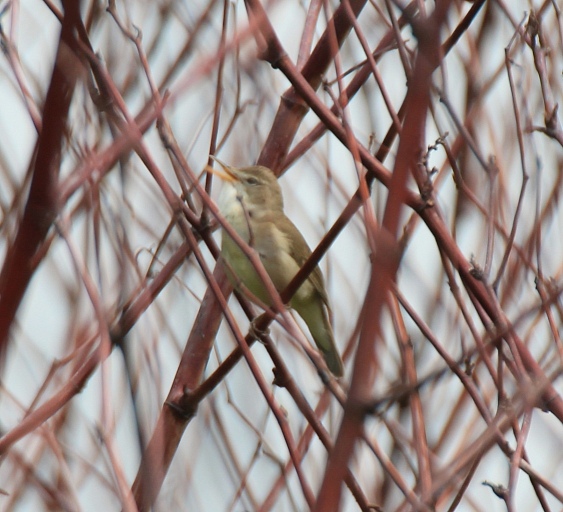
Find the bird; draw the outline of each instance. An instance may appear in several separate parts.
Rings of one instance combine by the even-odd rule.
[[[311,254],[311,250],[301,233],[291,220],[285,215],[282,190],[272,170],[264,166],[257,165],[239,168],[225,164],[216,158],[212,157],[220,166],[222,170],[209,169],[226,183],[219,200],[219,210],[238,235],[255,250],[277,291],[281,293],[292,280]],[[330,305],[321,269],[317,265],[291,298],[289,304],[301,317],[307,326],[331,373],[336,377],[343,376],[343,364],[336,345],[330,321]],[[221,247],[221,256],[226,263],[228,277],[235,287],[239,281],[264,304],[272,306],[270,295],[252,263],[232,237],[223,229]]]

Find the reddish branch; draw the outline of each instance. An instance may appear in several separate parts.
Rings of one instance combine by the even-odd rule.
[[[315,95],[310,83],[294,68],[277,39],[260,4],[249,0],[247,4],[255,19],[261,22],[256,24],[262,31],[263,56],[282,71],[291,81],[294,89],[285,95],[268,141],[259,160],[275,167],[287,150],[296,128],[308,107],[312,108],[331,131],[345,143],[349,142],[341,124],[322,104]],[[471,275],[471,267],[461,254],[446,229],[440,216],[431,208],[425,209],[423,199],[403,189],[406,169],[415,169],[416,158],[411,154],[404,157],[408,160],[399,164],[404,174],[394,173],[399,185],[392,185],[392,175],[375,159],[365,149],[360,146],[360,155],[362,162],[377,179],[396,190],[389,204],[390,209],[387,218],[393,220],[390,231],[396,228],[396,221],[400,207],[404,203],[408,204],[420,213],[435,235],[439,244],[445,248],[455,267],[461,274],[466,286],[476,294],[476,301],[486,305],[487,314],[501,322],[496,305],[485,287]],[[149,460],[156,460],[166,468],[169,464],[186,422],[176,417],[164,408],[153,439],[155,443],[150,451],[155,454],[157,445],[161,455],[156,459],[147,458],[141,465],[141,474]],[[194,353],[208,354],[210,343],[218,324],[213,314],[213,303],[212,295],[206,296],[200,314],[186,348]],[[379,261],[370,290],[386,289],[385,282],[391,282],[396,269],[397,261],[394,251],[390,251],[392,258],[388,261]],[[540,377],[544,374],[523,345],[517,341],[516,345],[527,369]],[[411,115],[417,115],[419,120],[424,117],[428,101],[427,90],[423,99],[415,97],[410,100],[413,112]],[[407,123],[414,130],[420,130],[405,137],[413,147],[421,147],[421,128],[419,123]],[[220,381],[225,371],[232,367],[240,355],[235,351],[217,374],[216,383]],[[364,336],[365,340],[373,340],[376,326],[366,326]],[[174,434],[168,438],[164,435],[167,427],[166,421],[179,424],[174,429]],[[466,20],[472,20],[482,3],[478,2],[472,8]],[[449,48],[469,24],[468,22],[451,37]],[[434,49],[434,57],[419,65],[437,64],[436,55],[438,50]],[[193,342],[206,349],[201,352],[189,348]],[[381,307],[382,302],[374,297],[368,304]],[[423,74],[428,79],[434,68],[424,69]],[[142,486],[136,485],[137,496],[142,497]],[[164,475],[159,466],[156,473],[161,479]],[[141,497],[144,506],[156,497],[153,496],[146,501]],[[362,202],[357,201],[350,211],[354,211]],[[185,385],[183,393],[195,388]],[[323,70],[323,63],[317,63],[316,69]],[[158,482],[150,494],[158,492]],[[422,91],[420,83],[413,91]],[[277,130],[276,125],[280,131],[279,137],[273,135]],[[558,401],[552,402],[557,411]],[[315,253],[310,260],[315,264]],[[381,272],[381,268],[387,268],[387,272]],[[179,389],[178,382],[172,387]],[[372,316],[373,308],[370,308],[370,316]],[[302,274],[306,273],[308,269],[303,269]],[[205,356],[198,360],[204,362]],[[299,285],[292,283],[291,288]],[[337,475],[337,481],[343,475]],[[219,315],[219,308],[214,311]],[[194,375],[201,375],[198,370]],[[415,68],[419,73],[421,68]],[[382,278],[384,282],[377,282]],[[194,413],[188,411],[189,416]],[[333,54],[329,54],[332,60]],[[197,341],[197,335],[201,341]],[[187,393],[186,398],[191,396]]]
[[[258,160],[259,164],[269,167],[278,173],[301,122],[308,110],[308,105],[295,89],[293,86],[283,94],[276,117]],[[336,52],[340,47],[353,26],[353,22],[348,15],[348,8],[358,17],[367,0],[349,0],[349,8],[342,4],[338,7],[312,53],[301,71],[302,78],[315,90],[319,87],[326,71],[332,62]],[[260,2],[256,0],[246,0],[245,4],[251,16],[262,21],[258,26],[262,28],[262,38],[258,43],[262,42],[262,58],[271,63],[273,67],[277,67],[280,59],[286,55],[273,30]],[[335,36],[335,45],[330,39]],[[264,25],[269,29],[264,31]]]
[[[438,2],[438,9],[429,19],[415,19],[408,10],[371,55],[355,19],[366,1],[343,0],[304,67],[293,64],[280,44],[259,0],[245,1],[261,50],[261,57],[280,70],[291,83],[282,100],[259,161],[279,171],[304,153],[326,130],[330,130],[367,170],[363,183],[282,297],[289,297],[362,205],[374,179],[390,189],[382,231],[368,218],[369,237],[378,241],[362,318],[363,324],[345,415],[318,500],[318,511],[337,507],[345,480],[361,509],[368,510],[367,500],[351,473],[349,462],[353,447],[361,437],[370,399],[374,375],[379,365],[373,350],[382,337],[379,317],[395,280],[402,248],[399,242],[399,218],[405,204],[412,208],[434,236],[453,289],[456,271],[491,338],[483,340],[474,325],[470,326],[482,364],[503,397],[503,373],[507,367],[524,390],[531,382],[535,391],[509,416],[494,418],[472,378],[466,375],[403,299],[403,307],[435,347],[443,361],[463,385],[489,429],[443,472],[431,473],[414,359],[404,326],[397,327],[409,392],[413,430],[412,442],[418,458],[417,488],[412,491],[393,465],[381,459],[382,471],[391,476],[414,509],[436,506],[435,500],[444,499],[446,486],[455,492],[457,475],[466,477],[453,504],[461,499],[481,458],[496,442],[511,460],[508,506],[515,486],[518,467],[529,473],[541,503],[540,485],[562,499],[527,463],[524,448],[529,422],[520,431],[515,418],[541,403],[563,421],[563,405],[549,379],[507,319],[495,292],[484,280],[480,280],[454,240],[451,230],[434,204],[432,188],[425,170],[417,166],[419,152],[424,145],[426,117],[430,103],[431,75],[440,62],[438,34],[449,1]],[[32,165],[30,190],[24,212],[0,275],[0,356],[4,358],[9,334],[18,306],[40,257],[37,252],[46,237],[58,210],[55,197],[66,120],[77,72],[67,70],[77,48],[73,29],[80,20],[73,2],[66,2],[57,61],[53,74],[45,102],[42,129]],[[240,346],[203,382],[203,375],[221,318],[227,314],[225,297],[231,292],[219,265],[213,275],[205,268],[209,286],[184,350],[173,384],[145,453],[134,485],[135,497],[141,510],[150,508],[157,496],[184,431],[201,401],[217,386],[244,355],[253,365],[247,348],[254,338],[236,333]],[[92,176],[93,162],[101,179],[121,155],[135,149],[179,219],[178,224],[187,241],[153,281],[123,308],[123,314],[111,333],[119,343],[190,253],[201,259],[198,244],[201,238],[217,255],[206,220],[177,196],[145,150],[142,137],[161,109],[149,107],[136,120],[128,116],[124,103],[102,68],[96,77],[107,85],[121,111],[112,121],[124,132],[103,154],[98,153],[58,187],[60,205]],[[376,157],[358,141],[342,119],[349,100],[377,70],[375,66],[379,50],[386,50],[407,19],[411,21],[420,45],[405,102],[396,117]],[[34,410],[0,441],[0,454],[69,402],[102,361],[102,353],[94,351],[80,359],[82,363],[56,395]],[[315,93],[328,67],[340,58],[337,51],[353,26],[368,58],[330,110]],[[549,80],[546,42],[542,36],[539,18],[531,17],[527,32],[520,34],[532,50],[543,94],[547,135],[563,141]],[[278,384],[285,386],[292,399],[329,452],[332,443],[316,412],[309,406],[268,337],[263,339],[277,370]],[[277,404],[270,399],[269,406],[278,419],[292,457],[285,468],[296,470],[309,505],[313,499],[300,463],[309,441],[295,447]],[[445,55],[472,23],[484,0],[474,2],[463,20],[440,50]],[[288,154],[298,128],[309,108],[319,117],[320,124]],[[556,321],[549,311],[559,293],[549,294],[541,278],[538,290],[556,340]],[[175,163],[176,176],[187,200],[193,178],[185,161]],[[218,60],[207,64],[221,68],[227,55],[239,42],[225,47],[228,1],[224,4],[224,22]],[[223,76],[220,71],[216,86],[215,116],[210,148],[216,148]],[[381,164],[400,129],[404,125],[393,173]],[[473,321],[458,288],[452,292],[468,324]],[[499,279],[509,259],[516,230],[515,220],[499,274]],[[513,455],[503,434],[512,427],[519,443]],[[412,172],[420,189],[418,194],[406,189],[405,183]],[[540,227],[557,199],[556,194],[536,222]],[[500,363],[496,371],[491,356],[498,346]],[[410,67],[405,47],[397,41],[403,54],[405,69]],[[502,229],[489,211],[490,228]],[[468,143],[461,121],[459,141]],[[258,325],[266,325],[272,318],[266,314]],[[206,19],[212,7],[212,1],[199,21]],[[503,356],[502,349],[508,345],[512,357]],[[97,66],[93,53],[88,56],[93,69]],[[153,88],[154,101],[160,105],[159,93]],[[400,311],[394,308],[395,321],[400,324]],[[256,380],[265,388],[263,376],[256,374]],[[141,59],[149,77],[148,59]],[[141,54],[140,37],[134,41]],[[522,188],[516,216],[524,195]],[[311,37],[313,23],[305,31]],[[302,48],[309,48],[306,36]]]
[[[30,165],[32,169],[32,177],[26,205],[14,239],[8,248],[5,260],[0,275],[0,365],[4,364],[9,340],[10,329],[22,299],[39,262],[34,260],[37,251],[44,240],[56,217],[58,208],[56,191],[65,135],[65,127],[76,81],[82,72],[82,67],[77,55],[76,29],[80,24],[80,2],[73,0],[63,0],[64,12],[55,63],[45,100],[42,119],[42,127]]]
[[[418,20],[413,25],[419,44],[419,50],[413,70],[413,78],[410,82],[406,100],[406,115],[394,169],[389,188],[389,194],[381,230],[376,234],[377,248],[372,264],[371,277],[362,313],[363,325],[356,354],[349,393],[344,412],[344,416],[325,474],[314,511],[327,512],[339,510],[342,488],[341,484],[357,439],[361,437],[366,412],[366,405],[370,399],[376,372],[374,347],[381,339],[380,315],[391,291],[400,261],[401,251],[397,242],[400,214],[407,198],[407,180],[410,174],[415,173],[424,141],[427,110],[429,106],[432,74],[440,61],[439,49],[440,43],[438,35],[449,6],[449,2],[438,2],[434,13],[427,19]]]
[[[155,500],[184,430],[194,411],[183,411],[179,414],[177,410],[165,405],[161,412],[154,432],[140,466],[134,486],[135,499],[140,510],[146,510]],[[214,339],[220,323],[223,310],[219,305],[215,292],[209,287],[191,332],[167,402],[172,404],[181,403],[185,394],[187,399],[200,383]],[[334,51],[328,41],[329,35],[324,35],[320,40],[310,59],[311,64],[305,64],[309,80],[318,86],[323,72],[330,64]],[[270,143],[266,143],[265,147],[280,152],[267,158],[270,167],[276,167],[275,160],[280,162],[286,155],[293,136],[280,140],[273,135],[273,128]],[[278,114],[274,126],[278,126],[283,133],[290,134],[287,123],[293,124],[294,133],[303,117],[294,119],[296,111],[291,107],[285,114]],[[342,41],[353,25],[342,7],[334,15],[334,26],[340,35]],[[257,2],[249,0],[247,4],[251,19],[258,27],[263,23],[269,24],[265,13]],[[263,50],[269,59],[274,55],[286,55],[276,37],[268,38]],[[230,290],[223,273],[219,271],[213,279],[217,278],[217,284],[226,295]],[[223,369],[228,370],[241,357],[239,352],[229,359],[229,366]],[[354,2],[356,15],[366,1]],[[297,106],[297,110],[302,110],[303,106],[292,104]]]

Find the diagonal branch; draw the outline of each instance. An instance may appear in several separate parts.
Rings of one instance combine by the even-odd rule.
[[[55,63],[45,101],[41,130],[31,164],[33,168],[30,189],[23,215],[13,242],[8,249],[0,275],[0,366],[4,364],[9,340],[9,333],[19,307],[36,267],[32,262],[33,258],[52,225],[57,214],[57,201],[56,192],[67,118],[75,85],[82,68],[76,55],[77,45],[75,30],[80,24],[80,3],[73,0],[63,1],[64,13]]]

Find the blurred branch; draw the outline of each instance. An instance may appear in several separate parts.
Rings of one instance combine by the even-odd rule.
[[[42,128],[30,164],[33,168],[28,198],[15,238],[8,248],[0,274],[0,367],[4,365],[11,327],[15,316],[35,269],[30,263],[52,225],[58,210],[56,191],[67,118],[75,84],[84,70],[78,55],[75,32],[80,22],[80,3],[75,1],[63,0],[64,13],[54,68],[46,95],[41,124]]]
[[[406,114],[393,173],[389,187],[389,198],[386,205],[382,228],[374,233],[377,247],[372,263],[370,281],[364,304],[363,324],[355,358],[351,384],[344,410],[344,415],[331,457],[328,462],[314,511],[337,511],[341,500],[341,482],[356,442],[363,428],[365,405],[370,395],[377,369],[374,348],[381,341],[382,329],[380,323],[381,313],[395,280],[400,260],[400,251],[397,245],[399,217],[407,196],[407,179],[410,173],[415,173],[425,128],[426,113],[429,106],[432,73],[440,62],[438,33],[448,11],[449,2],[439,2],[431,16],[425,19],[417,19],[413,27],[419,42],[419,52],[413,68],[413,78],[410,82],[406,98]],[[430,498],[426,489],[426,499]]]
[[[510,2],[461,1],[413,2],[345,0],[339,3],[245,0],[245,10],[229,1],[179,2],[94,2],[78,7],[41,1],[0,6],[0,39],[7,79],[3,87],[0,157],[0,246],[6,258],[0,271],[0,352],[6,361],[1,396],[2,511],[16,511],[32,499],[37,509],[76,510],[93,494],[95,505],[127,510],[173,508],[228,510],[453,510],[499,500],[479,484],[485,481],[511,511],[521,505],[547,511],[563,502],[556,450],[563,412],[560,393],[563,351],[558,325],[563,321],[560,225],[563,178],[558,104],[563,43],[560,8],[553,1],[544,0],[525,16]],[[202,174],[209,155],[219,151],[233,162],[259,160],[280,173],[298,163],[283,179],[288,215],[321,240],[287,289],[278,295],[256,253],[245,243],[240,247],[269,286],[275,305],[256,318],[255,307],[238,291],[232,310],[227,303],[231,290],[221,263],[216,230],[233,231],[216,209],[216,180]],[[347,378],[336,381],[283,304],[318,264],[322,264],[334,312],[336,337],[348,366]],[[132,490],[126,472],[141,460]],[[21,158],[37,138],[33,157],[22,165]],[[495,470],[499,465],[509,469],[501,480]],[[55,70],[44,67],[57,54]]]

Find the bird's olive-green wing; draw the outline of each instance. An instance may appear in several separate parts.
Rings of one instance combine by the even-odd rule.
[[[287,237],[290,242],[290,254],[300,268],[304,265],[311,253],[309,246],[300,232],[289,218],[284,215],[282,219],[278,219],[277,226],[282,232],[287,233]],[[323,277],[320,269],[317,265],[309,276],[309,279],[325,304],[329,309],[329,303]]]

